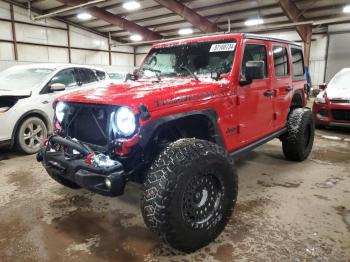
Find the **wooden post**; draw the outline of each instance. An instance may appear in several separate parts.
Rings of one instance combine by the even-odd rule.
[[[310,54],[312,39],[312,27],[310,24],[307,28],[306,34],[306,38],[304,42],[304,63],[307,68],[309,67],[310,59]]]
[[[18,51],[17,47],[16,32],[14,16],[14,13],[13,4],[10,4],[10,11],[11,19],[12,33],[14,49],[14,56],[16,61],[18,61]]]
[[[137,65],[137,48],[135,45],[133,48],[133,52],[134,64],[135,69]]]
[[[111,35],[109,31],[108,38],[108,46],[109,60],[109,64],[111,67],[112,63],[112,59],[111,44]]]
[[[71,48],[70,33],[70,26],[71,25],[67,24],[67,39],[68,49],[68,53],[69,63],[73,62],[72,61],[71,56]]]

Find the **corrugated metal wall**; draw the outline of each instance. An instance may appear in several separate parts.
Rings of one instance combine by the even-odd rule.
[[[67,24],[52,19],[48,19],[36,22],[31,20],[28,15],[28,11],[13,5],[16,36],[17,43],[18,61],[15,60],[15,56],[11,22],[10,4],[0,1],[0,70],[16,64],[40,62],[46,62],[69,63]],[[104,37],[69,25],[70,42],[71,46],[71,63],[94,65],[98,65],[113,71],[122,71],[129,72],[133,70],[134,66],[134,61],[133,48],[129,47],[112,47],[111,51],[112,63],[111,67],[109,64],[108,39]]]

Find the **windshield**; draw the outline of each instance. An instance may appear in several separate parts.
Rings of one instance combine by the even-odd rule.
[[[349,89],[350,91],[350,71],[342,71],[344,72],[340,72],[334,76],[332,80],[330,81],[329,86],[330,88],[345,89]]]
[[[213,72],[224,74],[229,73],[233,63],[235,51],[236,43],[235,39],[227,39],[227,40],[204,42],[186,43],[184,44],[152,49],[146,59],[144,64],[140,69],[140,77],[150,77],[159,75],[162,76],[174,76],[209,75]]]
[[[22,90],[31,88],[37,85],[42,82],[45,78],[53,72],[53,69],[41,68],[31,68],[17,67],[17,66],[5,70],[0,73],[0,90]]]

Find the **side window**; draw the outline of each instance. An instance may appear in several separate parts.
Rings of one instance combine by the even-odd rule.
[[[266,48],[264,45],[254,44],[247,44],[245,47],[243,59],[241,72],[242,76],[245,76],[246,63],[249,61],[263,61],[265,65],[265,70],[264,75],[266,79],[268,77],[268,73],[267,54]]]
[[[70,87],[75,86],[77,85],[77,81],[74,68],[68,68],[70,69],[65,69],[59,72],[51,79],[50,84],[51,85],[57,83],[63,84],[67,87],[69,88]]]
[[[80,68],[78,69],[79,73],[80,79],[81,84],[86,84],[98,81],[97,77],[93,71],[89,69],[85,68]]]
[[[293,73],[293,77],[299,78],[304,76],[305,72],[304,66],[303,55],[302,51],[299,49],[295,48],[291,48],[292,57]]]
[[[106,78],[106,73],[102,71],[96,70],[95,72],[99,80],[105,80]]]
[[[273,49],[273,55],[275,72],[275,76],[279,77],[283,77],[288,75],[289,74],[288,69],[288,53],[286,48],[284,47],[278,46],[274,46]]]

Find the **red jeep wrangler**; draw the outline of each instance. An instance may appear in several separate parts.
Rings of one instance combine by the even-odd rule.
[[[154,45],[139,70],[129,76],[126,83],[72,93],[58,99],[55,103],[55,133],[44,144],[37,157],[54,180],[70,188],[84,188],[106,196],[117,196],[123,194],[127,181],[143,183],[144,190],[141,204],[142,214],[147,226],[174,248],[187,252],[191,252],[208,244],[220,234],[231,217],[237,199],[238,179],[233,158],[275,138],[280,138],[285,158],[295,161],[301,161],[307,158],[312,149],[314,136],[314,121],[311,111],[305,108],[306,100],[303,56],[301,47],[291,42],[247,34],[225,34],[164,43]]]

